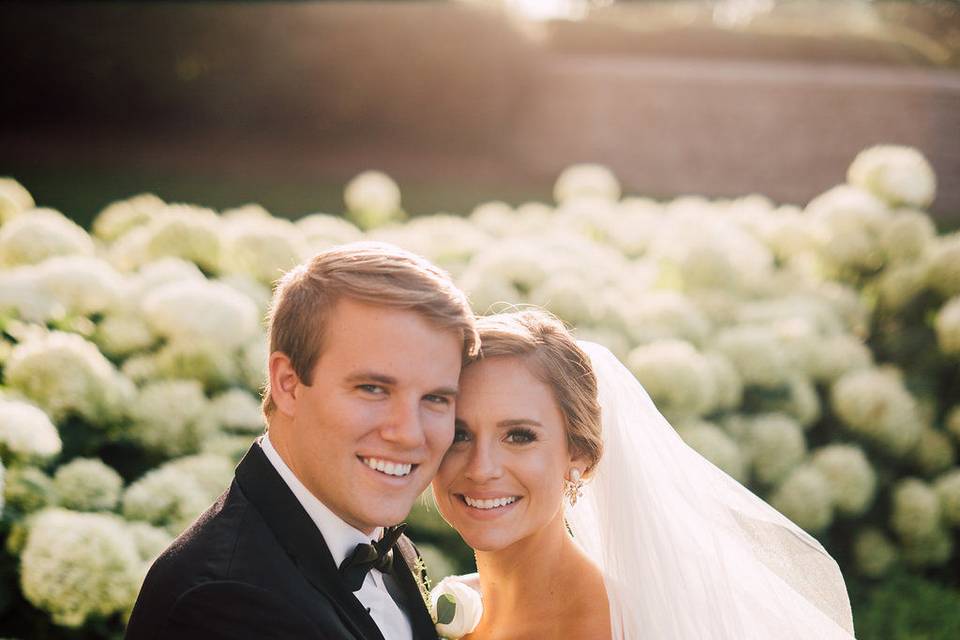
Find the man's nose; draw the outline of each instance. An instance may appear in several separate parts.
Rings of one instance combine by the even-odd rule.
[[[397,397],[392,407],[388,419],[380,429],[381,436],[384,440],[392,443],[403,449],[415,449],[425,445],[425,434],[418,404]]]

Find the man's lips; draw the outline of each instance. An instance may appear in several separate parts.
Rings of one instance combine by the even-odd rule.
[[[358,456],[358,459],[367,466],[386,475],[397,477],[406,477],[419,465],[415,463],[391,460],[386,458]]]

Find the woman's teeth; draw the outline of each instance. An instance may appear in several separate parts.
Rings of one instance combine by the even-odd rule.
[[[487,510],[504,506],[511,504],[519,499],[517,496],[506,497],[502,498],[482,500],[476,500],[466,496],[464,496],[464,500],[468,506],[475,508]]]
[[[362,462],[374,470],[379,471],[388,475],[401,477],[407,475],[411,472],[413,465],[411,464],[396,463],[376,458],[361,458]]]

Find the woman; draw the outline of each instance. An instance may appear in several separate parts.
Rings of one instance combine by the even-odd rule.
[[[484,614],[469,639],[509,638],[730,640],[851,639],[853,635],[849,603],[840,570],[818,542],[684,444],[632,376],[605,348],[588,344],[578,345],[559,321],[539,310],[484,317],[478,323],[483,353],[461,373],[455,438],[432,485],[440,512],[476,552]]]

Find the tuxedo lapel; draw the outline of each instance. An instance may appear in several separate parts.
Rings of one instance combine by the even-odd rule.
[[[254,443],[237,467],[236,480],[242,491],[261,514],[277,539],[305,577],[315,588],[327,595],[337,608],[344,623],[362,640],[384,640],[381,632],[365,608],[344,583],[322,534],[269,461],[258,443]]]
[[[405,606],[412,628],[415,640],[437,640],[438,637],[434,623],[424,601],[420,588],[420,582],[425,576],[414,574],[419,572],[416,565],[419,557],[413,544],[405,536],[400,538],[394,548],[395,559],[398,552],[403,561],[394,563],[394,575],[396,579],[396,583],[402,594]]]

